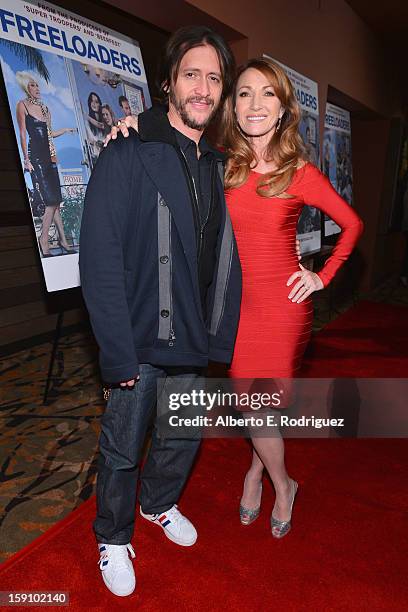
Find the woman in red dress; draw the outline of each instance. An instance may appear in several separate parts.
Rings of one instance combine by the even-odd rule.
[[[313,311],[311,293],[324,288],[351,253],[363,229],[363,223],[357,214],[335,191],[326,177],[309,162],[298,129],[301,114],[293,87],[284,70],[274,62],[263,58],[249,61],[238,73],[234,90],[224,107],[224,141],[228,157],[225,182],[227,203],[237,243],[243,276],[243,288],[240,320],[230,373],[234,378],[269,379],[291,379],[299,369],[304,351],[311,335]],[[284,459],[284,445],[281,437],[261,437],[254,435],[252,461],[245,478],[240,508],[241,522],[247,526],[257,518],[261,502],[263,469],[267,470],[275,488],[276,500],[271,519],[272,535],[278,538],[287,534],[291,526],[291,512],[298,484],[287,475]],[[299,264],[296,252],[296,225],[305,204],[314,206],[330,216],[343,229],[335,249],[319,273],[308,271]]]

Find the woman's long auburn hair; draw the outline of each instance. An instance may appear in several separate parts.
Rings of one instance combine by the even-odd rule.
[[[301,160],[307,160],[307,153],[299,132],[299,125],[301,117],[301,112],[293,86],[285,72],[278,64],[267,58],[257,58],[250,60],[238,69],[232,92],[226,99],[223,111],[222,122],[223,146],[228,156],[225,179],[225,189],[229,190],[241,186],[248,178],[251,168],[257,160],[248,138],[243,133],[239,127],[235,113],[236,90],[239,77],[249,68],[255,69],[262,73],[270,82],[285,111],[280,122],[279,129],[275,131],[269,142],[265,152],[264,159],[268,161],[274,161],[277,167],[275,171],[264,174],[258,183],[257,193],[264,197],[275,197],[288,198],[292,197],[286,191]]]

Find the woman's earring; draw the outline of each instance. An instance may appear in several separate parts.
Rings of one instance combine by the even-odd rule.
[[[285,114],[285,110],[280,117],[279,115],[278,121],[275,128],[276,132],[280,130],[282,122],[283,117]]]

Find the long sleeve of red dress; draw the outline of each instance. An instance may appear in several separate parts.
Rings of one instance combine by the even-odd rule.
[[[328,178],[314,166],[308,164],[305,168],[305,173],[302,181],[299,181],[299,189],[304,203],[316,207],[327,215],[340,226],[342,231],[331,255],[318,275],[325,286],[332,280],[338,270],[350,255],[363,231],[364,225],[362,220],[351,206],[341,198],[332,186]]]

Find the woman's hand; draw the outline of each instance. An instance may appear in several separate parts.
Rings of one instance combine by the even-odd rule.
[[[299,239],[296,239],[296,252],[298,259],[299,262],[302,258],[301,252],[300,243]]]
[[[289,286],[297,279],[299,279],[290,292],[288,297],[292,302],[301,303],[312,293],[324,288],[323,282],[317,274],[306,269],[299,263],[301,270],[291,275],[287,282],[287,286]]]
[[[29,159],[25,159],[24,162],[24,171],[27,171],[31,173],[34,169]]]
[[[105,148],[111,139],[116,139],[119,129],[125,138],[129,135],[128,127],[129,128],[131,127],[137,131],[138,127],[138,120],[136,116],[131,115],[123,118],[118,121],[116,126],[112,126],[110,133],[106,137],[104,141],[104,146]]]

